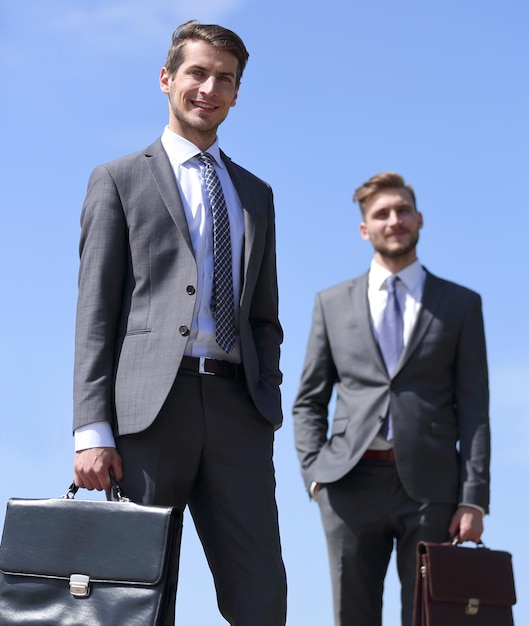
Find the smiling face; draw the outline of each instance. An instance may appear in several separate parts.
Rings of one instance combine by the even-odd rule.
[[[371,241],[375,252],[375,260],[381,265],[394,273],[411,264],[416,258],[416,247],[419,237],[419,231],[423,225],[422,214],[416,211],[413,200],[407,189],[403,188],[389,188],[375,193],[364,201],[364,220],[360,225],[360,232],[363,239]]]
[[[161,91],[168,95],[169,105],[169,128],[194,144],[202,150],[206,150],[215,140],[218,127],[227,116],[230,108],[235,106],[239,87],[236,80],[239,60],[230,52],[217,49],[203,41],[195,40],[186,42],[184,59],[174,75],[170,75],[165,67],[161,69],[160,80]]]

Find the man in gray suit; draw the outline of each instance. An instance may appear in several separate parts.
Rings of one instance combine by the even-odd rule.
[[[424,218],[417,210],[414,191],[397,173],[387,172],[374,176],[354,192],[362,212],[361,237],[372,244],[375,254],[368,273],[317,294],[313,320],[299,391],[294,406],[296,444],[306,487],[319,505],[329,553],[336,626],[377,626],[381,625],[383,584],[394,543],[402,592],[402,625],[411,626],[412,621],[417,543],[422,540],[441,542],[457,536],[460,541],[479,541],[483,530],[483,515],[488,511],[490,442],[488,410],[488,379],[481,299],[475,292],[434,276],[418,263],[416,248]],[[387,320],[394,320],[390,340],[401,343],[393,364],[388,357]],[[334,417],[329,435],[328,405],[335,388],[337,393]]]
[[[88,489],[109,490],[111,473],[134,502],[189,507],[214,578],[220,612],[230,624],[240,626],[284,626],[286,609],[286,582],[279,537],[272,455],[274,432],[282,424],[279,359],[282,331],[278,318],[273,192],[267,184],[234,163],[218,147],[217,130],[236,101],[248,53],[241,39],[229,29],[191,21],[175,30],[165,66],[160,72],[160,88],[168,96],[169,122],[161,138],[146,149],[96,168],[91,176],[81,218],[80,265],[74,379],[75,483]],[[218,233],[229,224],[222,241]],[[228,218],[219,226],[219,214]]]

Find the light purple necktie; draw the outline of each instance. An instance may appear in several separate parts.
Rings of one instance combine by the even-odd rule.
[[[228,213],[220,181],[214,167],[214,158],[208,153],[200,153],[199,158],[205,165],[205,182],[212,213],[213,231],[214,274],[212,300],[212,308],[216,324],[216,342],[227,353],[231,352],[235,341],[234,300],[230,227]]]
[[[379,346],[383,356],[388,374],[392,376],[397,364],[403,349],[403,319],[396,293],[396,283],[399,279],[397,275],[392,275],[386,279],[386,284],[388,293],[388,297],[381,324],[379,330]],[[389,442],[393,437],[393,429],[390,409],[388,411],[380,432]]]

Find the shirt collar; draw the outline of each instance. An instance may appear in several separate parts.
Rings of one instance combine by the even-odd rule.
[[[163,132],[161,140],[163,146],[172,162],[180,165],[185,163],[196,156],[201,152],[198,147],[188,140],[171,130],[166,126]],[[206,150],[215,160],[217,167],[224,168],[224,164],[221,157],[218,139],[217,137],[213,144]]]
[[[408,290],[408,291],[413,292],[419,284],[424,270],[417,259],[414,262],[398,272],[397,274]],[[370,287],[376,290],[380,290],[383,286],[386,280],[391,274],[391,272],[381,266],[373,258],[369,272],[369,281]]]

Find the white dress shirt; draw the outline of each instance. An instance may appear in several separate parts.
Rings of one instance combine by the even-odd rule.
[[[420,310],[426,273],[417,260],[396,274],[400,280],[395,283],[396,295],[403,317],[403,344],[405,348],[417,319]],[[368,299],[373,330],[378,342],[379,331],[388,297],[386,279],[392,274],[373,260],[371,264],[368,276]],[[380,450],[389,449],[393,446],[379,433],[368,448]]]
[[[201,152],[195,145],[166,127],[161,138],[162,144],[168,155],[180,193],[192,243],[198,271],[197,298],[189,335],[185,350],[186,355],[196,357],[203,356],[240,363],[240,347],[238,331],[233,349],[227,354],[217,345],[215,337],[215,323],[210,306],[213,282],[213,273],[212,216],[204,180],[205,166],[197,157]],[[240,199],[220,155],[218,139],[206,151],[215,159],[215,169],[222,187],[227,207],[230,224],[230,236],[232,252],[232,272],[233,280],[236,332],[238,327],[239,307],[239,296],[241,288],[241,261],[244,239],[244,218]],[[96,421],[75,430],[75,451],[93,447],[115,447],[111,426],[108,422]]]

